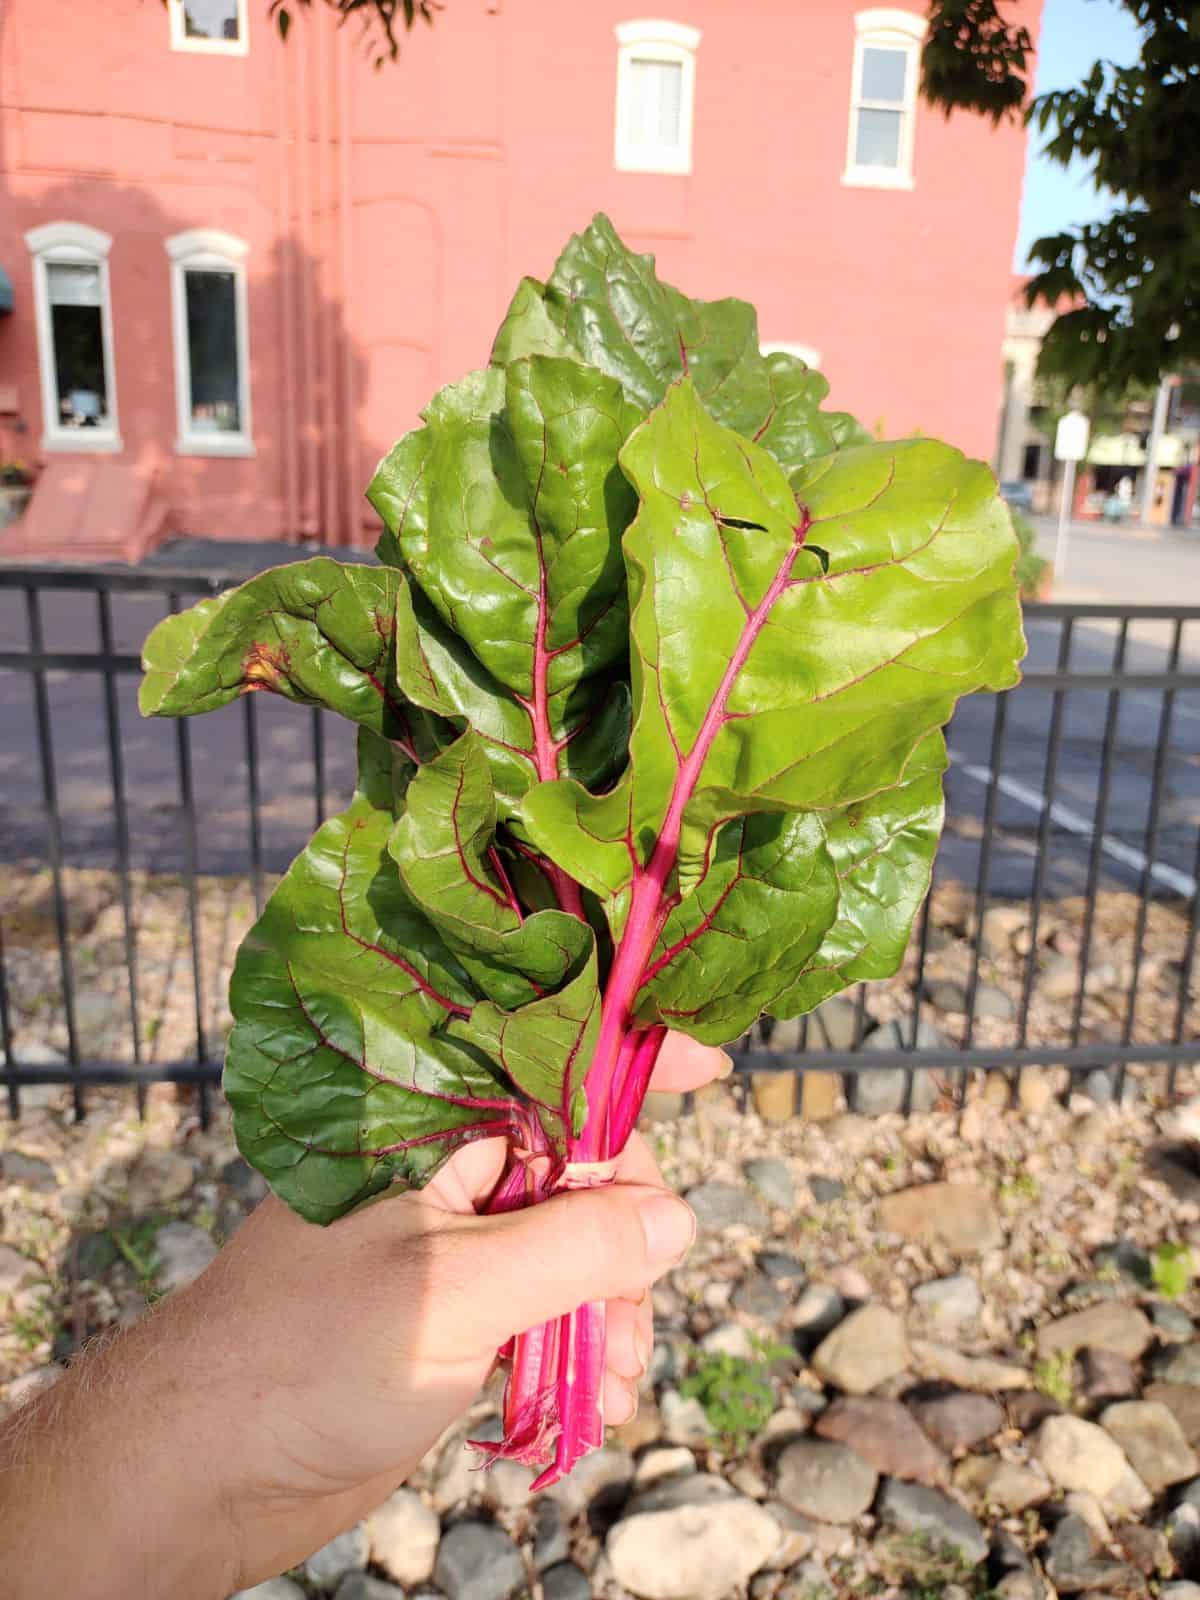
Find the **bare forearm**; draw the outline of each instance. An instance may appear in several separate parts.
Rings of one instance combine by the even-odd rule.
[[[169,1593],[181,1600],[215,1600],[237,1587],[237,1546],[215,1465],[214,1440],[203,1413],[204,1376],[170,1306],[160,1314],[77,1363],[64,1379],[7,1420],[0,1432],[0,1563],[9,1600],[39,1600],[50,1594],[86,1593],[98,1600],[149,1600]]]

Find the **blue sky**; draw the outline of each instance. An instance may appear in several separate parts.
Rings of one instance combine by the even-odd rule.
[[[1046,0],[1036,63],[1036,92],[1078,84],[1096,59],[1104,57],[1125,65],[1139,54],[1139,36],[1130,14],[1114,0]],[[1087,167],[1076,162],[1067,170],[1041,156],[1038,149],[1046,137],[1031,128],[1019,232],[1014,260],[1015,271],[1026,270],[1028,247],[1037,237],[1054,232],[1066,225],[1095,219],[1108,213],[1107,199],[1094,188]]]

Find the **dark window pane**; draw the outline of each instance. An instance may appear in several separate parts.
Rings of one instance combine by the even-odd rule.
[[[855,165],[894,168],[899,167],[899,151],[902,113],[873,109],[861,109],[858,114]]]
[[[191,270],[185,272],[187,328],[190,380],[190,426],[194,432],[237,432],[241,427],[238,374],[236,294],[234,273],[221,271]]]
[[[46,268],[55,371],[59,425],[96,427],[109,417],[102,328],[100,267],[82,264],[50,263]]]
[[[240,36],[237,0],[183,0],[185,34],[191,38],[238,41]]]
[[[887,101],[903,103],[905,96],[906,73],[908,57],[905,51],[871,47],[866,47],[863,52],[861,99],[871,101]]]

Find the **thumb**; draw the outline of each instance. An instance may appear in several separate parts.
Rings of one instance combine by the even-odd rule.
[[[616,1183],[608,1187],[568,1192],[532,1207],[495,1216],[463,1219],[476,1305],[489,1326],[488,1337],[497,1345],[519,1332],[571,1312],[585,1302],[621,1298],[638,1299],[655,1279],[683,1258],[695,1237],[696,1220],[686,1203],[665,1188]]]

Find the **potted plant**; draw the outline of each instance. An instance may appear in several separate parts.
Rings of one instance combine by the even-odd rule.
[[[33,476],[29,468],[21,461],[15,459],[0,461],[0,529],[17,521],[23,513],[32,494]]]

